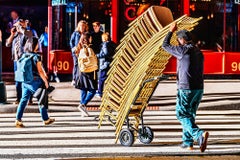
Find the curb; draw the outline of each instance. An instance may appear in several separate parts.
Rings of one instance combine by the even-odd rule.
[[[200,106],[198,110],[240,110],[240,102],[235,102],[237,103],[224,104],[220,105],[204,106]],[[78,111],[77,109],[77,105],[67,106],[62,106],[60,107],[55,104],[51,104],[50,102],[49,107],[49,112],[73,112]],[[161,106],[157,104],[152,105],[150,104],[146,109],[146,111],[167,111],[171,111],[175,110],[175,105],[168,106],[170,107],[162,106]],[[16,113],[16,111],[18,106],[10,103],[5,103],[7,104],[0,104],[0,113]],[[32,104],[34,105],[29,105],[26,107],[24,112],[27,113],[39,113],[38,107],[37,103]],[[100,105],[96,103],[90,104],[87,108],[88,111],[100,111],[99,106],[100,108]]]

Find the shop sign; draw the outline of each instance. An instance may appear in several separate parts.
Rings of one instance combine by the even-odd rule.
[[[52,6],[66,5],[67,5],[67,0],[52,0]]]

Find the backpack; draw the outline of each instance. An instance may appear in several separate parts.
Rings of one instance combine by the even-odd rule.
[[[84,45],[82,49],[81,49],[79,54],[78,57],[78,63],[80,72],[85,72],[87,73],[95,71],[98,69],[98,61],[97,57],[92,49],[93,48],[87,47],[89,46]]]
[[[35,55],[31,53],[26,53],[21,56],[21,57],[17,62],[17,70],[15,72],[15,81],[22,82],[32,82],[34,78],[33,75],[32,64],[33,58]]]

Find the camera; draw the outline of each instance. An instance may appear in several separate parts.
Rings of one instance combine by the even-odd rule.
[[[13,32],[16,32],[17,30],[15,25],[13,28]]]

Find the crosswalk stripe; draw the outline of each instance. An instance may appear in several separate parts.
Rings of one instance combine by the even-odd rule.
[[[136,139],[132,147],[123,147],[119,142],[115,145],[115,128],[107,122],[104,122],[100,129],[98,129],[98,122],[94,118],[100,113],[97,111],[90,111],[91,117],[81,117],[79,112],[53,112],[49,114],[56,119],[55,123],[49,126],[43,126],[39,113],[24,113],[23,121],[27,128],[15,128],[14,124],[15,118],[15,114],[11,113],[7,114],[0,114],[0,151],[1,149],[0,159],[12,157],[27,158],[32,159],[42,157],[46,159],[50,157],[58,158],[61,157],[87,157],[95,155],[102,156],[112,156],[121,155],[128,156],[133,154],[136,155],[159,155],[164,153],[174,155],[184,154],[195,155],[200,154],[197,144],[194,145],[195,150],[191,151],[187,151],[179,148],[178,146],[181,142],[181,126],[177,120],[174,111],[145,111],[144,115],[145,125],[151,127],[154,133],[154,138],[152,143],[148,145],[144,145]],[[221,111],[199,111],[196,121],[201,128],[210,132],[208,149],[202,154],[240,153],[240,111],[223,110]]]

